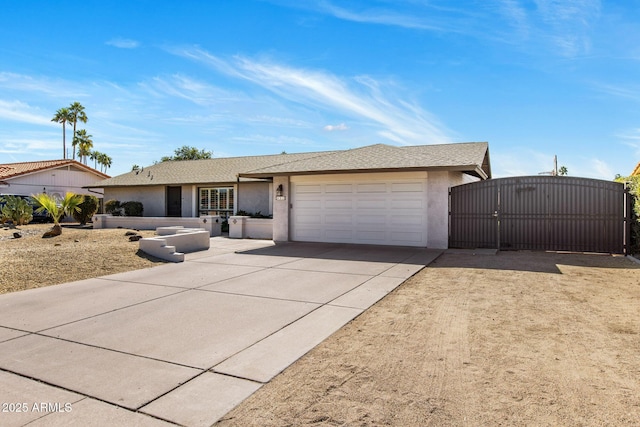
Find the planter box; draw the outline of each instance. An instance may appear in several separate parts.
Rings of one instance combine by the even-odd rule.
[[[232,238],[264,239],[271,240],[273,239],[273,219],[267,218],[251,218],[247,216],[231,216],[229,219],[229,237]]]
[[[135,217],[115,216],[104,214],[99,214],[92,217],[93,229],[112,228],[128,228],[142,230],[155,230],[159,227],[166,227],[181,226],[185,228],[202,228],[209,232],[210,237],[221,235],[221,220],[219,216],[183,217]]]
[[[157,231],[159,237],[144,238],[139,241],[139,248],[144,252],[159,258],[174,262],[180,262],[184,261],[184,253],[206,250],[210,248],[210,236],[208,231],[201,228],[184,228],[179,225],[174,227],[160,227]]]

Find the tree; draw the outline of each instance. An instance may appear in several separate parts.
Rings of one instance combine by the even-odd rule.
[[[102,165],[101,170],[102,172],[106,172],[108,168],[112,167],[112,158],[106,154],[104,153],[100,153],[99,162]],[[103,167],[105,168],[103,170],[102,166]]]
[[[558,175],[561,176],[567,176],[568,174],[568,170],[565,166],[561,166],[558,171]]]
[[[45,233],[42,237],[53,237],[62,234],[62,230],[59,222],[64,215],[80,210],[78,206],[83,202],[83,196],[68,192],[62,200],[46,193],[42,193],[32,196],[39,206],[36,210],[36,212],[48,212],[51,216],[54,222],[53,228],[49,231]]]
[[[85,129],[81,129],[76,131],[74,139],[74,147],[78,144],[78,154],[79,160],[86,164],[87,158],[91,153],[91,149],[93,146],[92,135],[88,134]]]
[[[624,177],[618,174],[614,180],[617,182],[625,183],[629,191],[630,197],[632,197],[632,208],[630,213],[631,221],[631,252],[636,254],[640,253],[640,175],[635,175]]]
[[[174,150],[174,156],[165,156],[161,158],[160,162],[183,160],[189,160],[210,159],[212,155],[212,152],[203,150],[199,150],[195,147],[191,147],[186,145]]]
[[[78,206],[78,210],[72,212],[72,215],[76,221],[78,221],[81,225],[85,225],[97,211],[99,206],[99,201],[97,197],[92,195],[82,195],[82,202]]]
[[[0,197],[0,202],[4,203],[0,211],[0,223],[3,223],[7,220],[11,220],[13,224],[18,226],[28,224],[33,218],[33,208],[29,202],[20,196],[8,195],[4,197]]]
[[[76,126],[78,121],[85,123],[88,121],[86,114],[84,111],[84,107],[78,102],[73,102],[68,109],[69,113],[69,123],[73,123],[74,139],[72,143],[73,147],[73,158],[75,161],[75,150],[77,142],[75,138],[76,132]]]
[[[53,122],[61,123],[63,131],[63,159],[66,159],[66,125],[71,122],[71,114],[68,108],[59,108],[54,116],[51,120]],[[75,131],[74,134],[75,136]],[[75,154],[74,157],[75,159]]]

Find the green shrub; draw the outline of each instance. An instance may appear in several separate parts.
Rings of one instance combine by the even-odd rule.
[[[121,203],[121,207],[124,212],[124,216],[143,216],[144,207],[142,203],[137,201],[129,201]]]
[[[9,220],[15,225],[21,225],[28,224],[33,218],[33,206],[24,198],[17,196],[3,196],[0,201],[3,204],[0,215],[2,217],[0,221],[3,223]]]
[[[99,204],[99,200],[96,196],[90,195],[83,195],[83,201],[79,205],[79,210],[72,212],[74,219],[84,225],[88,222],[93,215],[97,212]]]
[[[108,200],[105,204],[105,213],[110,214],[114,216],[121,216],[121,203],[117,200]]]

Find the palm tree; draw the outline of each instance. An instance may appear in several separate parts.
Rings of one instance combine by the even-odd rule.
[[[51,237],[59,235],[63,232],[59,223],[63,216],[79,210],[79,206],[83,199],[84,196],[68,192],[62,200],[58,198],[45,193],[36,194],[31,197],[40,205],[36,210],[36,212],[48,212],[53,219],[54,225],[52,229],[44,234],[43,237]]]
[[[95,151],[91,151],[89,155],[90,160],[93,160],[94,162],[94,169],[97,169],[97,165],[99,162],[102,166],[102,161],[101,163],[100,156],[103,154],[99,152],[94,150]]]
[[[73,127],[74,135],[76,135],[76,125],[78,121],[86,123],[88,119],[84,111],[84,107],[79,102],[75,102],[70,105],[68,110],[70,115],[69,122],[73,123]],[[73,158],[75,161],[75,150],[77,142],[74,137],[73,146]]]
[[[86,164],[87,158],[90,154],[93,147],[92,135],[88,134],[85,129],[81,129],[76,131],[75,136],[73,142],[74,147],[78,144],[78,154],[79,160]]]
[[[63,130],[63,159],[66,159],[66,125],[71,122],[71,114],[68,108],[59,108],[54,116],[51,120],[53,122],[61,123]],[[75,135],[75,130],[74,133]],[[75,154],[74,157],[75,159]]]
[[[112,164],[112,158],[106,154],[105,153],[101,153],[101,165],[104,166],[104,170],[103,171],[101,167],[101,171],[106,172],[108,168],[110,168]]]

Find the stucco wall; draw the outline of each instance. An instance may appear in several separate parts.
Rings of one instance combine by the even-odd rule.
[[[271,183],[267,182],[250,182],[248,183],[240,183],[237,190],[237,211],[241,210],[253,214],[259,212],[264,215],[272,215],[272,204],[270,198],[270,189]]]
[[[290,187],[289,176],[276,176],[273,181],[273,189],[277,188],[281,183],[284,191],[284,199],[280,200],[273,200],[273,240],[277,242],[289,241],[289,219]],[[275,189],[273,197],[275,198]]]
[[[104,193],[104,198],[105,202],[111,200],[117,200],[121,202],[132,201],[137,201],[142,203],[144,208],[143,216],[158,217],[166,216],[166,205],[165,201],[166,195],[166,191],[164,186],[146,186],[144,187],[110,188],[105,188]]]

